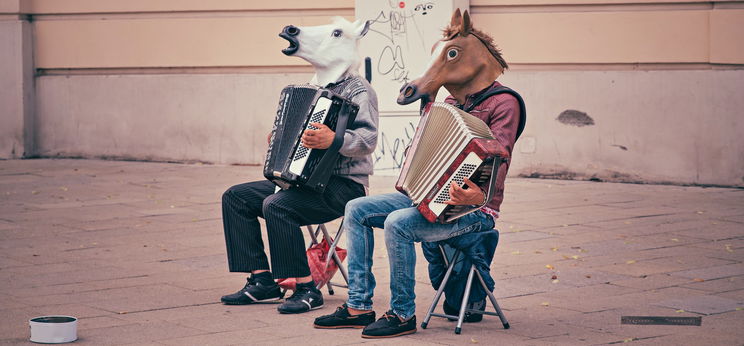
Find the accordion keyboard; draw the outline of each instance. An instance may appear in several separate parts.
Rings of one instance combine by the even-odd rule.
[[[307,129],[317,130],[318,128],[309,124],[314,122],[323,123],[324,119],[328,109],[323,109],[319,111],[314,113],[313,113],[308,123]],[[293,159],[295,161],[305,158],[309,153],[310,149],[306,147],[301,145],[298,149]]]
[[[470,178],[483,161],[475,153],[469,153],[465,159],[456,170],[454,174],[450,176],[448,180],[437,193],[430,203],[429,208],[437,215],[441,214],[444,208],[448,205],[444,202],[450,199],[449,188],[453,181],[459,186],[463,186],[465,178]]]
[[[309,129],[317,129],[317,128],[309,124],[315,122],[323,124],[332,104],[332,100],[324,97],[319,97],[313,110],[313,112],[303,132]],[[301,175],[310,154],[313,149],[308,148],[302,145],[298,145],[293,157],[288,171],[297,175]]]

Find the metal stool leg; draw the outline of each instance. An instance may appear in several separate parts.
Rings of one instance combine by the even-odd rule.
[[[324,239],[330,244],[329,255],[327,259],[326,258],[325,268],[329,267],[331,259],[337,265],[338,269],[341,273],[344,280],[345,284],[333,283],[333,285],[329,279],[329,287],[333,287],[331,285],[339,287],[348,288],[348,275],[346,270],[342,264],[342,261],[336,252],[336,248],[338,244],[343,233],[343,219],[336,234],[335,238],[332,238],[325,227],[323,226]]]
[[[463,298],[461,305],[457,323],[455,330],[455,334],[460,334],[462,325],[464,320],[465,312],[466,312],[474,275],[476,271],[474,265],[471,265],[467,281],[466,282],[465,290]]]
[[[448,267],[442,282],[428,311],[421,325],[422,329],[426,329],[427,325],[431,318],[431,316],[446,317],[448,315],[435,314],[434,311],[443,293],[445,287],[453,270],[455,264],[460,254],[460,251],[456,251],[453,256]],[[445,257],[444,257],[446,262],[446,255]],[[441,250],[441,244],[440,247]]]
[[[496,311],[496,313],[500,319],[504,328],[509,330],[510,326],[506,318],[497,302],[495,297],[491,291],[489,291],[480,273],[476,269],[477,276],[482,286],[489,298]]]
[[[455,329],[456,334],[460,335],[466,312],[495,316],[499,317],[504,328],[509,330],[510,326],[494,295],[488,288],[480,273],[476,268],[475,265],[471,265],[465,287],[464,295],[461,304],[458,316],[454,316],[445,314],[433,313],[443,293],[444,288],[449,280],[454,267],[462,251],[456,250],[451,261],[447,261],[447,257],[443,247],[439,245],[440,250],[444,257],[447,268],[444,278],[421,325],[424,330],[430,321],[431,316],[443,317],[453,320],[457,319],[457,325]],[[477,275],[478,282],[484,290],[496,312],[486,311],[486,306],[483,311],[474,309],[467,308],[473,281]]]
[[[322,237],[328,244],[332,244],[332,239],[329,234],[324,224],[319,224],[316,230],[316,236],[322,233]],[[330,280],[326,283],[329,295],[334,295],[335,293],[333,288],[333,284]],[[335,246],[330,246],[329,251],[329,255],[335,255]],[[328,261],[326,261],[324,268],[328,269]],[[318,285],[320,286],[320,282]],[[318,289],[321,287],[317,287]]]

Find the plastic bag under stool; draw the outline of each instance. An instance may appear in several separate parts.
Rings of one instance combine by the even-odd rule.
[[[326,285],[335,274],[338,269],[336,262],[331,259],[327,269],[325,266],[330,248],[330,245],[324,238],[320,243],[312,245],[306,252],[311,275],[318,289]],[[295,278],[289,278],[287,279],[277,279],[276,281],[281,288],[287,290],[296,290],[296,282]],[[345,260],[347,253],[346,249],[336,246],[336,253],[342,263]]]

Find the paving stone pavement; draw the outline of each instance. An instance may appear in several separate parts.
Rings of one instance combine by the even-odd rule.
[[[384,340],[361,339],[359,330],[319,330],[311,328],[314,317],[329,313],[346,299],[346,289],[338,288],[335,295],[325,294],[325,308],[295,316],[278,315],[275,305],[223,306],[218,297],[243,287],[245,276],[227,272],[219,196],[230,185],[261,178],[261,167],[202,165],[86,160],[0,160],[0,314],[0,344],[29,344],[28,318],[55,313],[79,317],[78,344],[205,345],[254,344],[417,344],[588,345],[622,343],[664,345],[744,345],[744,189],[624,184],[509,178],[500,221],[501,240],[490,271],[496,279],[495,293],[512,327],[505,331],[497,318],[488,316],[480,323],[464,325],[461,336],[453,334],[454,323],[434,317],[428,328],[410,336]],[[382,231],[376,232],[375,274],[378,280],[375,299],[378,314],[389,308],[388,271]],[[702,326],[620,325],[621,316],[701,316]],[[434,293],[419,249],[417,272],[417,317],[422,320]],[[393,191],[394,177],[373,177],[371,194]]]

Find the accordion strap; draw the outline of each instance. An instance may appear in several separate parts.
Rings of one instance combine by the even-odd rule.
[[[351,103],[344,101],[338,114],[338,118],[336,126],[334,138],[330,146],[325,150],[329,153],[336,153],[341,147],[344,141],[344,137],[349,119],[353,110]],[[322,175],[327,175],[333,168],[337,160],[337,155],[324,155],[318,163],[313,173],[308,179],[305,185],[323,190],[325,187],[321,181],[326,180]]]
[[[478,97],[470,106],[463,109],[465,111],[469,113],[477,106],[492,96],[505,93],[509,94],[515,97],[519,103],[520,111],[520,116],[518,128],[515,140],[519,138],[525,127],[526,123],[526,110],[524,101],[522,97],[515,91],[510,88],[504,86],[500,86],[493,89],[487,91],[483,94]]]

